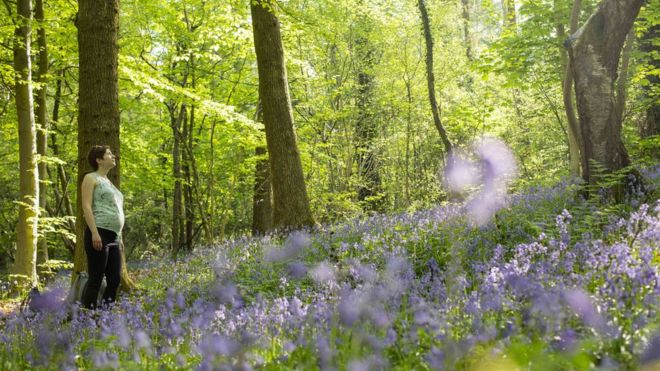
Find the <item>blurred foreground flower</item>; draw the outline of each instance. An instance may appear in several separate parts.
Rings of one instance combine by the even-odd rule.
[[[466,206],[470,219],[479,226],[484,225],[490,221],[494,214],[506,204],[506,188],[508,184],[517,174],[517,167],[514,155],[504,142],[494,138],[486,137],[473,144],[473,152],[478,160],[472,161],[459,154],[452,157],[445,170],[445,183],[452,192],[463,192],[480,185],[480,190],[467,202]]]
[[[311,245],[311,239],[309,235],[304,232],[297,231],[290,234],[285,241],[283,249],[275,246],[269,246],[264,252],[264,260],[268,262],[289,261],[294,259],[300,255],[304,250]]]
[[[335,268],[331,265],[324,261],[318,264],[310,273],[313,279],[318,283],[327,283],[331,282],[335,280]]]
[[[65,305],[64,300],[66,296],[65,290],[61,288],[57,288],[52,290],[46,291],[42,293],[37,292],[33,295],[29,305],[30,310],[34,311],[55,312],[61,311],[65,309]]]

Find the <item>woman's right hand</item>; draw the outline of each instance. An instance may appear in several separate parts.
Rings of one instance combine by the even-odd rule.
[[[94,249],[98,251],[101,251],[103,246],[102,241],[102,240],[98,231],[94,231],[96,232],[92,232],[92,244]]]

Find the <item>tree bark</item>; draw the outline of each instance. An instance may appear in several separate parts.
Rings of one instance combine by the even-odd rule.
[[[46,210],[47,206],[47,188],[46,183],[48,178],[47,173],[47,166],[45,159],[47,152],[47,133],[49,126],[47,115],[47,96],[48,54],[44,18],[43,0],[36,0],[35,5],[35,18],[39,26],[37,33],[37,44],[39,52],[38,57],[38,77],[34,80],[41,84],[36,97],[37,103],[36,111],[37,131],[37,149],[40,159],[38,166],[39,180],[39,204],[41,210]],[[43,235],[38,245],[37,260],[38,265],[47,262],[49,258],[48,253],[47,237]]]
[[[192,212],[191,226],[194,226],[194,207],[196,207],[200,221],[200,226],[203,231],[206,243],[212,244],[214,239],[211,229],[211,217],[208,212],[209,202],[204,202],[199,172],[197,169],[197,163],[194,151],[194,145],[195,141],[193,135],[191,134],[188,140],[188,145],[184,148],[188,152],[188,156],[190,160],[191,182],[191,188]],[[191,106],[191,125],[189,129],[189,133],[193,133],[195,119],[194,110],[195,106]],[[194,228],[191,228],[191,246],[194,246],[196,242]],[[200,131],[203,126],[204,119],[203,117]],[[208,200],[211,194],[207,194],[206,199]]]
[[[466,46],[466,56],[469,62],[473,60],[472,37],[470,31],[471,26],[470,13],[469,0],[461,0],[462,12],[463,24],[464,42]]]
[[[194,215],[192,191],[191,163],[192,159],[192,120],[194,120],[194,107],[192,104],[189,110],[190,114],[184,117],[181,134],[181,143],[183,147],[182,156],[182,170],[184,181],[182,185],[183,189],[184,228],[183,233],[184,249],[189,252],[193,250],[193,233]]]
[[[57,207],[54,211],[56,215],[63,216],[71,216],[75,215],[71,203],[68,191],[69,179],[62,164],[57,164],[57,177],[48,176],[52,179],[58,178],[58,185],[52,188],[55,196]],[[62,82],[65,74],[64,69],[62,69],[57,80],[56,85],[55,95],[53,99],[53,109],[51,122],[53,126],[56,126],[59,120],[59,110],[62,93]],[[54,156],[58,157],[60,153],[55,130],[50,132],[50,138],[49,145]],[[70,253],[72,257],[75,256],[75,241],[62,235],[62,239],[65,246]],[[67,225],[70,232],[75,235],[76,231],[75,223],[69,219]],[[61,211],[64,207],[64,212]]]
[[[25,277],[29,286],[36,286],[37,282],[36,262],[37,258],[37,232],[39,212],[39,189],[37,163],[36,132],[33,105],[30,52],[32,15],[31,0],[17,0],[17,19],[13,54],[15,74],[15,98],[18,122],[19,146],[19,171],[20,195],[19,214],[17,226],[17,242],[15,258],[12,272]]]
[[[515,0],[502,0],[502,6],[504,21],[504,27],[515,27],[517,24],[516,15]]]
[[[376,152],[375,143],[378,133],[372,100],[374,81],[372,70],[376,63],[376,52],[368,39],[368,34],[371,30],[370,20],[364,16],[359,22],[358,35],[355,42],[358,69],[357,74],[357,108],[358,112],[356,124],[355,144],[356,142],[355,154],[357,165],[359,182],[358,187],[358,200],[366,211],[380,211],[383,203],[379,160]]]
[[[87,268],[83,237],[85,224],[82,213],[80,186],[85,175],[92,170],[89,165],[86,158],[89,149],[94,145],[109,145],[116,156],[116,167],[107,175],[117,188],[120,188],[121,161],[120,134],[120,118],[118,100],[118,45],[117,41],[119,25],[119,0],[78,0],[79,8],[76,23],[78,30],[79,62],[79,81],[78,150],[77,203],[77,237],[74,261],[74,276]],[[126,266],[122,264],[121,287],[132,287]],[[123,247],[120,253],[124,254]]]
[[[183,170],[185,181],[183,189],[184,193],[185,225],[185,247],[188,252],[193,251],[194,210],[193,201],[193,182],[191,174],[191,167],[194,160],[193,145],[193,130],[195,122],[195,107],[192,103],[189,110],[189,115],[184,118],[183,128],[181,141],[185,149],[182,154]],[[196,82],[194,53],[189,52],[189,58],[187,62],[187,66],[191,79],[191,87],[194,91]],[[185,17],[188,31],[192,33],[192,26],[189,22],[187,16]]]
[[[253,207],[252,230],[253,235],[261,235],[269,231],[272,227],[272,218],[273,214],[272,201],[272,193],[268,153],[265,146],[260,145],[255,148],[255,154],[258,158],[255,167],[255,178],[253,198]],[[260,100],[257,106],[256,121],[262,121],[262,105]]]
[[[172,210],[172,253],[175,257],[179,252],[182,246],[184,239],[182,238],[183,230],[183,221],[182,212],[183,208],[182,201],[181,162],[181,152],[180,148],[181,137],[180,132],[181,124],[186,114],[186,107],[183,103],[177,117],[176,112],[176,105],[172,104],[169,108],[170,112],[170,121],[173,134],[173,149],[172,147],[174,184]]]
[[[578,119],[574,107],[574,100],[573,79],[570,64],[566,50],[563,49],[559,51],[563,70],[562,85],[563,101],[568,124],[567,136],[569,152],[569,169],[572,176],[579,176],[581,160],[580,154],[581,142]],[[574,34],[577,30],[581,6],[581,0],[574,0],[571,13],[569,26],[570,34]],[[557,19],[557,35],[560,40],[565,39],[564,25],[562,19]],[[558,0],[554,2],[558,8]]]
[[[626,86],[627,84],[629,67],[631,54],[635,40],[635,34],[634,29],[631,28],[626,39],[622,53],[620,71],[617,79],[615,108],[621,118],[624,118],[625,107],[627,96]]]
[[[643,96],[648,102],[645,119],[641,122],[640,131],[640,136],[644,138],[656,135],[660,135],[660,101],[652,96],[652,88],[660,86],[660,76],[657,74],[649,74],[645,77],[650,82],[646,85],[642,86]],[[652,55],[659,49],[653,43],[660,39],[660,24],[655,23],[642,35],[640,42],[640,51],[646,54],[653,70],[660,70],[660,57]]]
[[[582,28],[568,39],[566,44],[569,54],[575,86],[582,142],[582,177],[590,184],[595,184],[598,178],[590,162],[594,161],[605,168],[606,172],[614,172],[630,164],[629,158],[621,138],[622,115],[616,106],[615,85],[621,51],[626,38],[642,5],[643,0],[604,0]]]
[[[267,148],[263,146],[259,146],[255,148],[255,154],[258,158],[255,167],[255,179],[253,199],[253,212],[252,231],[253,235],[261,235],[269,231],[272,226],[272,201],[270,175]]]
[[[441,114],[439,105],[436,100],[435,91],[434,63],[433,58],[433,39],[430,26],[430,22],[425,2],[425,0],[418,0],[418,4],[421,16],[426,48],[426,58],[427,84],[430,103],[435,126],[438,131],[445,149],[445,153],[450,156],[452,152],[452,146],[449,140],[445,129],[441,121]]]
[[[316,225],[311,212],[293,124],[293,117],[288,87],[287,75],[284,59],[284,53],[280,33],[279,21],[274,12],[274,2],[270,0],[251,0],[251,8],[255,48],[259,79],[259,95],[263,105],[263,111],[272,181],[273,199],[273,220],[275,228],[296,228]]]
[[[214,140],[216,124],[217,119],[213,119],[211,125],[210,134],[209,169],[209,175],[207,179],[207,193],[209,209],[208,218],[208,233],[210,238],[208,242],[212,244],[215,240],[215,193],[214,189],[215,185],[214,161],[215,157],[214,150],[215,147]]]

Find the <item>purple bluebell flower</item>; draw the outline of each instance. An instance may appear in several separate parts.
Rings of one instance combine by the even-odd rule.
[[[349,290],[345,290],[342,294],[340,302],[338,306],[339,318],[342,323],[347,326],[352,326],[357,322],[360,317],[363,310],[363,304],[364,304],[357,294],[352,294]]]
[[[54,313],[65,309],[65,304],[64,300],[66,296],[66,292],[61,288],[57,288],[52,290],[48,290],[42,293],[35,293],[32,298],[29,304],[30,310],[35,311],[40,311]]]
[[[446,357],[445,352],[441,349],[434,347],[430,351],[425,357],[427,362],[432,369],[437,370],[442,370],[446,369],[446,363],[445,365]]]
[[[138,349],[144,349],[148,350],[151,349],[151,339],[147,333],[141,330],[137,330],[134,335],[135,343]]]
[[[201,341],[198,347],[201,354],[205,357],[212,357],[216,355],[231,356],[237,353],[240,349],[240,344],[234,340],[225,336],[214,334],[210,334]]]
[[[323,283],[321,284],[332,282],[335,280],[335,268],[330,264],[328,262],[324,261],[315,266],[310,272],[311,277],[318,283]]]
[[[580,316],[587,325],[595,329],[599,330],[603,329],[605,322],[590,298],[584,291],[577,289],[571,289],[563,292],[563,297],[568,306]]]
[[[464,155],[455,154],[449,159],[448,164],[445,170],[445,180],[448,188],[455,192],[462,192],[471,187],[475,186],[479,183],[481,176],[480,170],[474,162],[465,159]]]
[[[552,342],[553,347],[558,350],[566,352],[570,352],[574,350],[578,343],[578,335],[573,329],[569,328],[565,329],[555,336]]]
[[[307,275],[308,270],[306,266],[302,263],[294,262],[288,264],[288,272],[291,277],[297,279],[302,279],[306,277]]]
[[[640,359],[641,363],[645,365],[650,364],[655,364],[660,362],[660,334],[652,337],[645,349]]]
[[[484,137],[473,145],[473,149],[475,153],[482,161],[484,168],[484,173],[485,183],[504,183],[516,176],[517,170],[517,165],[514,155],[504,142],[498,139],[490,137]]]

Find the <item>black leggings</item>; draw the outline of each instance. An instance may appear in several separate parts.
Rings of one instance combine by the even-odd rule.
[[[82,295],[81,301],[82,306],[88,308],[95,308],[97,304],[97,300],[104,274],[105,276],[107,285],[103,297],[103,303],[109,303],[114,302],[120,282],[121,260],[119,246],[116,244],[108,245],[116,240],[117,235],[115,232],[101,228],[97,228],[102,241],[103,249],[99,251],[93,248],[91,230],[86,226],[84,234],[85,249],[87,257],[89,279]]]

